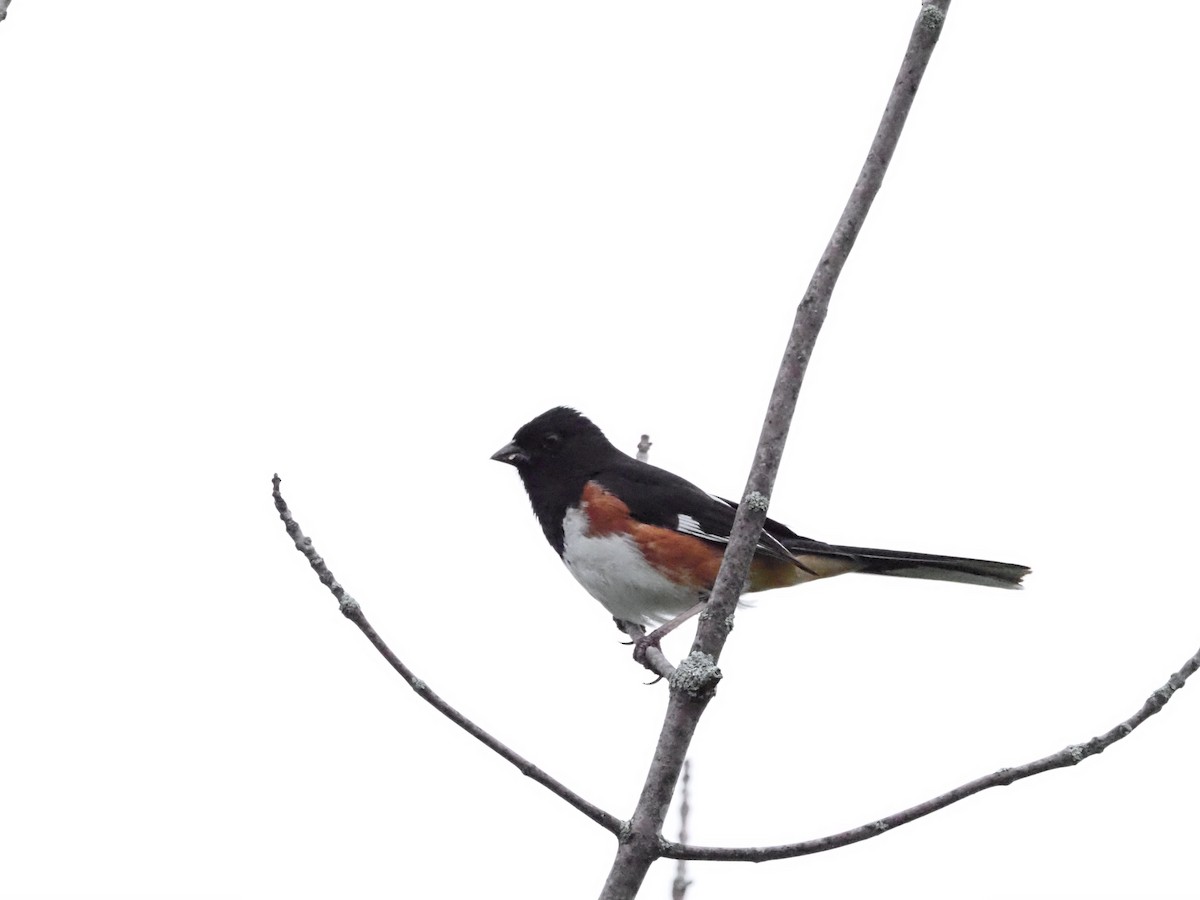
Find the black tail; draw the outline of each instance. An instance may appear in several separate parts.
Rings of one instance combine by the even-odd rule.
[[[917,553],[833,545],[788,534],[781,541],[802,569],[811,576],[819,578],[852,572],[955,582],[1013,589],[1019,589],[1023,577],[1031,571],[1027,566],[991,561]]]
[[[860,571],[865,573],[974,584],[1019,590],[1023,577],[1031,571],[1027,566],[983,560],[863,548],[837,546],[836,550],[851,556],[864,564]]]

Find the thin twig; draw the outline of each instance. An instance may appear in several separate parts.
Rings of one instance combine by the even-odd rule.
[[[1200,666],[1200,649],[1165,684],[1150,696],[1136,713],[1104,734],[1081,744],[1071,745],[1056,753],[1018,767],[1001,769],[902,811],[865,825],[826,837],[784,845],[764,847],[733,848],[688,846],[684,837],[677,843],[669,843],[664,848],[664,856],[680,860],[735,861],[759,862],[807,855],[848,845],[877,836],[888,830],[915,820],[988,788],[1009,785],[1016,781],[1054,769],[1073,766],[1124,738],[1149,717],[1160,711],[1172,696]]]
[[[676,669],[657,645],[653,645],[646,648],[641,657],[642,665],[657,676],[656,680],[669,679]],[[635,644],[644,639],[646,635],[645,629],[640,625],[614,617],[618,627],[628,635]],[[648,434],[642,434],[638,444],[636,458],[643,462],[647,462],[649,451],[652,446]]]
[[[636,458],[644,462],[648,461],[648,453],[652,446],[648,434],[643,434],[637,446],[637,451]]]
[[[323,559],[317,554],[310,538],[304,535],[291,513],[280,491],[281,478],[276,474],[273,478],[273,495],[276,508],[298,550],[305,555],[322,583],[326,585],[338,601],[341,612],[359,628],[377,650],[420,697],[461,728],[515,766],[524,775],[547,788],[610,832],[619,835],[624,825],[619,819],[586,800],[496,739],[451,706],[435,693],[398,658],[368,622],[359,604],[336,580]]]
[[[685,760],[682,775],[680,789],[680,815],[679,846],[686,847],[688,839],[688,819],[690,811],[689,785],[690,781],[690,760]],[[676,872],[672,887],[672,900],[685,900],[687,889],[691,883],[687,878],[686,857],[680,856],[678,860]]]
[[[799,306],[768,407],[753,464],[708,607],[701,617],[691,652],[672,678],[670,700],[654,756],[628,831],[624,833],[600,900],[629,900],[635,896],[651,863],[662,854],[664,817],[697,724],[722,675],[716,664],[733,623],[733,616],[763,524],[802,381],[834,287],[885,174],[923,74],[941,32],[950,0],[933,0],[922,5],[901,67],[878,129],[850,197]]]

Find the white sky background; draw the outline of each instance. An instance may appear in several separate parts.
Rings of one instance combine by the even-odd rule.
[[[285,536],[268,495],[275,470],[301,524],[391,645],[439,692],[523,754],[617,816],[631,812],[656,738],[667,690],[646,685],[603,610],[575,584],[544,543],[514,472],[487,459],[527,418],[558,402],[579,406],[628,451],[649,430],[653,461],[727,496],[740,492],[791,316],[866,152],[918,8],[917,2],[793,3],[185,3],[16,0],[0,30],[0,408],[5,426],[2,532],[6,586],[0,635],[0,895],[8,897],[594,897],[612,858],[612,838],[452,727],[413,696],[347,621]],[[1196,5],[955,3],[881,194],[840,282],[806,382],[771,514],[817,539],[1026,562],[1036,570],[1023,593],[856,577],[766,595],[741,616],[721,664],[726,676],[694,742],[694,843],[788,843],[868,822],[1002,766],[1021,764],[1102,732],[1130,714],[1200,645],[1200,606],[1195,599],[1197,244]],[[1129,739],[1078,767],[980,795],[875,840],[815,857],[761,865],[693,864],[690,897],[1194,897],[1200,686],[1192,686]],[[667,897],[674,864],[658,863],[642,896]]]

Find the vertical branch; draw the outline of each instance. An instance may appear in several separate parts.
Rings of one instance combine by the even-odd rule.
[[[690,771],[690,760],[685,759],[680,788],[681,801],[680,808],[680,836],[679,843],[686,845],[688,832],[688,817],[690,812],[689,793]],[[691,882],[687,879],[686,860],[680,858],[677,863],[676,874],[672,887],[672,900],[685,900],[686,892]]]
[[[767,410],[753,464],[708,608],[702,615],[691,651],[670,678],[670,699],[659,740],[637,807],[622,838],[600,900],[629,900],[635,896],[652,862],[663,854],[662,824],[696,727],[722,675],[716,664],[732,626],[733,615],[765,517],[802,381],[835,285],[885,174],[922,77],[942,29],[950,0],[932,0],[922,5],[899,72],[879,126],[850,197],[799,306]]]
[[[834,288],[885,175],[923,75],[942,28],[950,0],[935,0],[922,5],[901,68],[877,131],[854,188],[799,305],[768,406],[754,460],[707,613],[702,615],[693,649],[718,658],[732,624],[732,618],[766,514],[803,379]]]

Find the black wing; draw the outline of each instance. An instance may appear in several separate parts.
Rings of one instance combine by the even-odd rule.
[[[756,554],[788,561],[817,578],[852,571],[1017,588],[1028,567],[974,559],[833,545],[798,535],[783,524],[768,518],[756,549]],[[634,518],[645,523],[671,529],[720,545],[727,544],[737,509],[735,502],[706,493],[691,483],[663,469],[627,457],[595,474],[592,478],[623,500]]]
[[[592,478],[627,504],[633,518],[645,523],[675,530],[717,544],[728,544],[737,508],[737,503],[707,493],[692,483],[664,469],[627,457]],[[768,518],[755,553],[797,563],[785,544],[793,540],[813,547],[821,543],[800,537],[780,523]]]

